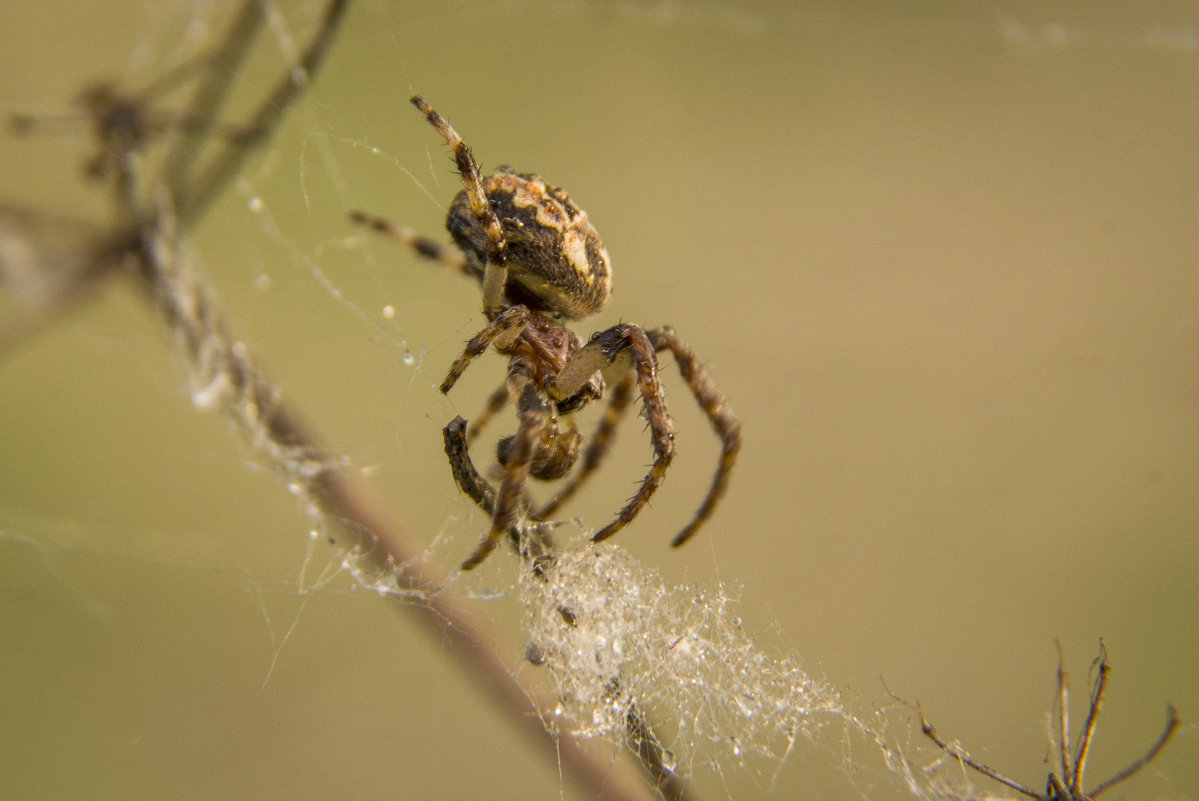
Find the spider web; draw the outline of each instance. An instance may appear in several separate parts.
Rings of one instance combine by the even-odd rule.
[[[356,471],[371,476],[427,544],[426,561],[452,566],[473,548],[487,521],[454,487],[441,455],[440,429],[455,413],[474,418],[503,373],[497,357],[481,360],[446,399],[435,388],[479,321],[477,288],[347,224],[346,212],[359,207],[441,238],[445,205],[458,187],[446,150],[405,100],[418,91],[447,114],[487,170],[508,163],[566,186],[602,232],[616,267],[611,307],[578,327],[581,336],[622,320],[673,325],[697,351],[746,425],[747,445],[726,506],[698,541],[675,553],[665,545],[702,496],[718,447],[671,367],[663,369],[680,453],[655,504],[609,548],[578,547],[629,495],[650,453],[636,422],[625,423],[615,452],[558,532],[568,555],[557,583],[517,585],[510,553],[451,583],[498,625],[533,644],[540,665],[514,663],[518,678],[552,675],[564,701],[546,727],[618,741],[631,703],[646,711],[697,798],[981,797],[997,791],[923,741],[901,696],[919,695],[939,729],[1027,785],[1041,785],[1044,711],[1052,704],[1053,637],[1080,661],[1104,635],[1118,665],[1092,768],[1103,779],[1153,738],[1165,700],[1195,710],[1193,624],[1195,455],[1194,364],[1198,300],[1189,221],[1196,23],[1173,11],[823,12],[752,3],[544,3],[357,5],[316,84],[187,243],[188,252],[257,358]],[[274,467],[230,433],[228,420],[190,410],[178,389],[203,402],[210,387],[187,373],[140,298],[111,287],[95,303],[3,359],[5,480],[0,492],[0,562],[5,578],[6,702],[34,723],[0,740],[0,786],[19,797],[65,795],[100,777],[100,795],[359,797],[406,794],[587,797],[487,711],[487,699],[446,669],[448,645],[380,609],[375,597],[393,586],[326,541],[330,526],[297,496],[273,492]],[[14,110],[53,114],[97,74],[136,88],[219,37],[232,10],[218,3],[106,9],[101,21],[50,8],[11,28],[56,50],[9,42],[1,96]],[[104,222],[109,196],[78,178],[94,143],[82,132],[6,143],[13,201]],[[319,5],[270,6],[264,40],[242,72],[224,116],[251,107],[313,30]],[[1192,728],[1139,781],[1158,797],[1193,797],[1199,790]],[[594,610],[575,630],[562,627],[560,607]],[[69,769],[53,768],[52,752],[78,755]],[[503,414],[486,438],[512,430]],[[219,775],[243,775],[230,794]]]

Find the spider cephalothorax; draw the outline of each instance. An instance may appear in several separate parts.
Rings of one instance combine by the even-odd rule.
[[[612,276],[609,256],[587,215],[564,191],[531,174],[519,174],[504,167],[483,179],[469,149],[447,121],[417,96],[411,100],[452,148],[464,188],[451,203],[446,223],[460,254],[383,219],[356,212],[351,217],[480,282],[488,325],[471,339],[440,387],[448,393],[473,359],[492,347],[510,360],[505,386],[493,394],[486,411],[469,431],[458,420],[446,427],[447,454],[460,487],[493,515],[491,531],[462,567],[472,569],[493,549],[506,531],[520,534],[524,520],[547,520],[578,488],[603,459],[635,386],[641,396],[655,454],[649,473],[616,518],[592,537],[596,542],[613,535],[635,517],[661,483],[674,453],[673,427],[658,380],[656,352],[668,350],[724,446],[715,477],[695,517],[672,541],[677,546],[686,541],[710,515],[724,492],[740,446],[740,425],[686,344],[666,327],[646,331],[634,324],[621,324],[595,334],[585,346],[559,319],[579,319],[599,311],[609,300]],[[517,408],[518,432],[499,441],[496,454],[504,475],[498,491],[487,486],[470,463],[465,444],[509,401]],[[608,393],[608,408],[582,456],[582,465],[552,500],[537,509],[524,489],[528,477],[546,481],[566,477],[579,459],[582,441],[571,414]]]

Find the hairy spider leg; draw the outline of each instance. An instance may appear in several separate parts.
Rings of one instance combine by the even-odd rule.
[[[422,257],[438,262],[469,277],[474,277],[469,269],[465,256],[459,251],[446,247],[435,241],[416,233],[411,229],[388,220],[359,211],[352,211],[349,216],[352,222],[369,228],[394,240],[412,249]]]
[[[722,443],[722,449],[717,469],[707,495],[691,522],[674,537],[671,546],[678,547],[685,543],[711,515],[727,489],[730,476],[741,446],[740,424],[691,350],[668,326],[646,332],[656,351],[670,350],[682,376]]]
[[[443,439],[445,452],[450,463],[452,474],[459,488],[485,512],[489,518],[494,516],[496,492],[489,482],[479,474],[469,456],[469,447],[466,420],[458,415],[443,430]]]
[[[616,429],[632,400],[635,375],[630,373],[625,376],[612,390],[608,403],[584,453],[582,464],[571,478],[550,501],[537,510],[536,517],[545,519],[554,513],[571,498],[600,465],[614,439]]]
[[[518,305],[509,307],[491,320],[486,327],[468,342],[461,356],[454,362],[439,388],[444,395],[449,392],[472,361],[484,353],[494,342],[498,350],[503,350],[514,342],[527,325],[530,313],[527,307]]]
[[[460,489],[492,518],[495,510],[496,490],[476,469],[470,457],[466,421],[459,415],[443,428],[444,449],[450,463],[453,476]],[[507,530],[508,536],[521,554],[537,562],[545,558],[552,550],[552,543],[549,536],[549,526],[534,520],[532,525],[511,525]]]
[[[500,539],[509,528],[517,526],[519,516],[523,506],[524,490],[536,446],[546,425],[548,398],[537,387],[532,377],[518,369],[509,377],[513,395],[517,396],[518,429],[510,447],[503,480],[496,497],[491,529],[475,551],[460,565],[463,570],[473,569],[494,550]]]
[[[509,402],[509,392],[506,382],[497,387],[488,398],[484,408],[480,415],[472,421],[465,435],[468,443],[473,443],[489,423]]]
[[[483,311],[491,320],[505,308],[505,289],[507,281],[507,268],[504,260],[506,241],[500,221],[492,209],[485,193],[479,168],[471,153],[469,148],[448,122],[419,96],[413,96],[410,101],[426,118],[453,150],[457,168],[474,215],[485,230],[489,240],[488,259],[483,279]]]
[[[621,377],[631,369],[635,371],[655,454],[654,461],[637,491],[620,511],[616,519],[594,535],[591,541],[599,542],[612,536],[633,520],[661,484],[674,454],[673,425],[665,404],[657,373],[657,365],[654,347],[645,332],[636,325],[622,324],[599,333],[573,356],[556,378],[554,389],[555,396],[570,397],[597,371],[604,373],[606,379]]]
[[[671,423],[663,401],[656,375],[657,357],[637,351],[641,340],[652,353],[669,350],[690,390],[722,442],[722,450],[716,473],[703,502],[690,523],[673,538],[672,545],[678,547],[687,541],[711,515],[727,488],[730,475],[740,449],[740,425],[689,347],[668,326],[644,332],[634,324],[616,327],[598,335],[574,357],[559,375],[556,388],[564,396],[586,376],[598,370],[608,374],[627,372],[630,366],[636,369],[647,418],[654,436],[656,460],[641,487],[615,521],[594,536],[593,541],[600,541],[614,534],[633,519],[660,484],[671,457],[663,454],[673,450]],[[557,498],[538,513],[550,514],[564,501]],[[602,446],[597,458],[608,447],[608,438],[594,441],[592,447]],[[615,427],[607,416],[601,426]]]

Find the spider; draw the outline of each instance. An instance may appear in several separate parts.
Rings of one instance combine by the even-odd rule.
[[[1028,797],[1040,801],[1090,801],[1115,785],[1131,777],[1153,760],[1165,746],[1179,725],[1179,719],[1173,706],[1167,706],[1167,722],[1164,731],[1144,755],[1110,778],[1102,782],[1089,791],[1084,790],[1083,775],[1111,667],[1108,661],[1106,647],[1100,642],[1100,655],[1096,661],[1098,669],[1086,720],[1074,755],[1070,754],[1068,702],[1068,678],[1064,670],[1059,646],[1058,686],[1060,766],[1061,775],[1052,772],[1048,775],[1045,792],[1039,793],[1004,776],[995,770],[973,759],[959,745],[947,743],[921,713],[922,731],[943,750],[958,761]]]
[[[509,359],[506,382],[492,395],[483,414],[466,436],[472,439],[509,401],[516,407],[517,433],[499,441],[496,455],[504,476],[492,502],[464,484],[464,476],[475,474],[465,448],[447,448],[453,473],[461,488],[492,514],[491,529],[461,567],[472,570],[494,549],[506,531],[519,539],[526,521],[543,521],[561,506],[599,466],[636,388],[642,400],[654,453],[653,462],[637,490],[611,522],[591,537],[596,543],[612,536],[634,519],[661,484],[674,454],[674,432],[658,377],[657,352],[669,350],[694,397],[723,444],[713,482],[693,519],[672,539],[674,547],[685,543],[711,515],[727,486],[740,446],[740,425],[688,346],[668,326],[649,330],[627,322],[597,333],[585,345],[561,320],[577,320],[599,311],[608,302],[612,281],[609,255],[587,216],[562,189],[549,185],[539,176],[501,168],[485,179],[465,142],[441,115],[417,95],[410,100],[452,149],[463,187],[450,204],[446,225],[459,253],[384,219],[353,211],[351,218],[479,282],[487,325],[470,340],[439,388],[447,394],[473,360],[491,348]],[[549,481],[566,477],[579,459],[583,441],[571,416],[608,392],[607,408],[574,476],[547,505],[533,509],[525,489],[528,478]]]

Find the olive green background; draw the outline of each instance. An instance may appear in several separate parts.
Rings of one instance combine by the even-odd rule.
[[[448,400],[435,391],[447,365],[482,321],[476,287],[348,224],[349,209],[366,208],[438,237],[457,178],[436,134],[405,101],[419,91],[460,130],[486,170],[507,163],[566,187],[602,233],[616,269],[612,302],[580,334],[622,321],[673,326],[695,348],[744,424],[745,447],[726,500],[697,540],[676,552],[667,543],[701,499],[719,450],[673,368],[664,369],[680,454],[654,504],[616,540],[677,582],[727,583],[763,649],[795,654],[861,712],[917,699],[942,732],[1024,783],[1041,787],[1060,638],[1081,720],[1087,670],[1103,637],[1115,666],[1089,774],[1103,780],[1151,744],[1172,701],[1185,722],[1170,748],[1119,797],[1184,799],[1199,796],[1199,239],[1199,14],[1171,3],[942,5],[629,2],[361,3],[353,7],[316,85],[189,242],[239,332],[325,441],[350,456],[447,566],[466,555],[487,524],[454,487],[441,452],[440,429],[454,414],[474,415],[504,369],[494,354],[477,363]],[[340,556],[306,534],[311,524],[221,418],[192,408],[170,335],[134,289],[116,283],[0,359],[0,794],[8,798],[586,798],[472,686],[441,642],[343,575],[313,588]],[[220,4],[5,4],[0,40],[0,105],[11,112],[62,113],[81,85],[107,75],[133,90],[220,35],[230,10]],[[698,764],[696,794],[711,798],[903,798],[863,744],[801,742],[785,765]],[[79,176],[93,146],[85,131],[3,142],[2,200],[104,222],[108,195]],[[610,463],[570,511],[595,528],[618,508],[649,460],[648,438],[629,420]],[[281,4],[279,24],[242,75],[227,118],[236,119],[278,77],[287,40],[306,42],[318,5]],[[511,555],[499,554],[464,585],[480,613],[510,632],[512,654],[521,648]],[[893,730],[918,763],[935,758],[914,728]]]

